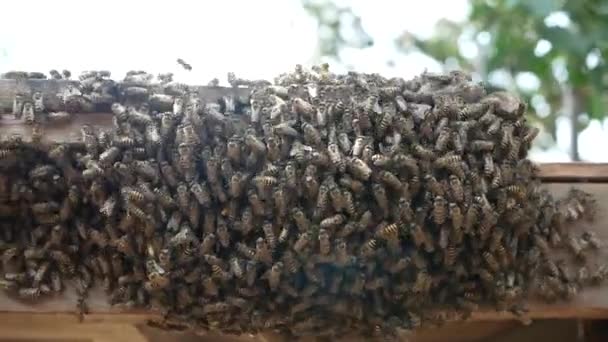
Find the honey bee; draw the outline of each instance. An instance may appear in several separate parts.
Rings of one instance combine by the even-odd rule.
[[[323,255],[328,255],[331,251],[331,245],[330,236],[326,229],[321,228],[319,231],[318,236],[320,253]]]
[[[459,206],[454,203],[449,203],[448,208],[449,214],[454,231],[460,231],[462,228],[464,224],[465,218]]]
[[[435,146],[435,150],[443,152],[447,147],[450,141],[450,132],[446,129],[444,128],[439,130],[439,134],[436,141]]]
[[[270,247],[268,245],[264,239],[260,237],[256,240],[256,244],[255,259],[256,260],[263,263],[268,265],[272,264],[273,259],[272,256]]]
[[[434,222],[439,225],[443,224],[448,216],[448,207],[447,209],[448,204],[444,197],[440,196],[436,196],[434,199],[433,204],[433,211],[432,213]]]
[[[598,284],[603,282],[608,274],[608,269],[605,264],[600,264],[597,268],[591,275],[591,280],[594,284]]]
[[[265,221],[262,227],[266,240],[267,243],[271,250],[274,250],[276,246],[277,242],[276,236],[275,236],[273,224],[269,221]]]
[[[300,232],[305,232],[309,230],[310,228],[310,222],[304,213],[301,209],[296,207],[292,209],[292,217],[297,227]]]
[[[260,155],[264,155],[266,152],[266,144],[265,144],[257,137],[252,133],[249,133],[245,135],[244,144],[254,153]]]
[[[218,217],[217,219],[217,223],[216,232],[218,240],[220,243],[222,247],[227,248],[229,247],[231,239],[226,222],[222,220]]]
[[[364,161],[356,157],[352,157],[347,160],[347,164],[353,176],[364,181],[369,179],[372,173],[371,169]]]
[[[307,231],[303,231],[299,236],[293,246],[293,250],[297,253],[302,253],[307,246],[308,246],[312,239],[311,233]]]
[[[566,240],[566,245],[576,258],[583,260],[586,258],[583,252],[583,249],[580,243],[579,239],[574,236],[570,235]]]
[[[431,282],[432,281],[430,276],[429,276],[427,272],[423,271],[417,273],[416,278],[412,287],[412,291],[415,293],[425,293],[429,291],[430,290]]]
[[[41,294],[41,289],[38,287],[34,287],[30,288],[21,288],[18,290],[18,294],[20,298],[30,300],[36,300]]]
[[[389,171],[383,170],[379,172],[379,179],[390,187],[397,191],[399,191],[402,187],[403,186],[399,178]]]
[[[439,168],[449,168],[453,165],[460,162],[462,158],[458,155],[451,154],[447,154],[443,156],[438,158],[434,161],[434,165]]]
[[[601,248],[602,244],[601,240],[597,237],[595,233],[591,231],[584,231],[582,235],[582,240],[586,242],[591,248],[596,249],[596,250]]]
[[[378,242],[376,239],[372,238],[366,241],[360,249],[359,254],[364,258],[368,258],[374,255],[376,252],[378,246]]]
[[[304,140],[307,144],[314,146],[320,146],[322,142],[322,140],[321,136],[319,132],[312,124],[305,122],[303,123],[302,124],[302,128]]]
[[[22,117],[24,118],[25,123],[30,125],[34,123],[36,119],[35,112],[35,108],[33,103],[29,102],[25,102],[23,105],[22,113]]]
[[[379,225],[376,229],[375,235],[380,238],[382,238],[386,240],[397,240],[399,235],[399,229],[398,225],[394,223],[388,224],[385,222]]]
[[[500,266],[498,262],[493,255],[489,252],[484,252],[483,255],[483,257],[487,265],[493,272],[497,272],[500,268]]]
[[[264,216],[265,212],[265,207],[262,201],[259,197],[257,193],[252,189],[251,188],[249,192],[248,190],[248,199],[252,212],[255,216]]]
[[[372,193],[376,203],[381,211],[383,217],[386,218],[389,216],[389,204],[388,199],[385,188],[381,184],[377,183],[372,183]]]
[[[19,94],[16,94],[13,100],[12,111],[12,115],[13,115],[15,119],[21,119],[23,112],[24,103],[23,96]]]
[[[283,272],[284,266],[282,262],[278,261],[274,264],[273,264],[269,271],[268,276],[268,283],[271,290],[274,291],[278,288],[281,276]]]
[[[179,58],[178,57],[177,62],[178,64],[185,69],[185,70],[190,71],[192,70],[192,66],[184,61],[183,59]]]

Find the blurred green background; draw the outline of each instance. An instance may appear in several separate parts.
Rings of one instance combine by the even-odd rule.
[[[608,50],[608,1],[592,0],[471,0],[460,5],[467,7],[467,15],[457,20],[442,18],[436,22],[431,35],[421,36],[409,30],[405,21],[403,31],[393,38],[397,49],[403,53],[421,52],[439,62],[443,70],[459,68],[471,71],[476,79],[495,89],[505,89],[519,94],[529,105],[529,120],[543,131],[536,143],[536,156],[546,152],[542,159],[606,161],[604,152],[607,100],[606,87],[608,80],[604,56]],[[303,0],[303,6],[317,21],[319,28],[318,59],[340,63],[343,59],[343,50],[353,48],[365,49],[374,45],[375,36],[365,31],[367,12],[358,12],[346,2]],[[582,133],[591,143],[582,147],[578,139]],[[352,26],[348,37],[343,33],[346,25]],[[406,11],[416,11],[416,5],[411,2]],[[559,138],[566,142],[557,147]],[[446,1],[436,6],[452,5]],[[379,4],[377,10],[382,11]]]

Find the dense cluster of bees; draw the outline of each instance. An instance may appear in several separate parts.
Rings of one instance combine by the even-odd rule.
[[[425,324],[464,318],[481,303],[523,315],[527,296],[534,291],[547,300],[568,299],[583,285],[603,281],[607,270],[580,267],[576,273],[550,258],[551,250],[562,247],[583,264],[588,251],[599,247],[598,238],[588,231],[578,235],[566,230],[565,222],[593,216],[594,199],[575,189],[565,199],[557,200],[539,186],[536,167],[525,157],[538,130],[527,125],[522,102],[502,92],[490,94],[463,73],[425,74],[408,81],[355,73],[334,76],[325,65],[308,70],[301,67],[270,82],[241,80],[229,74],[231,86],[252,86],[249,104],[227,96],[214,103],[203,103],[192,88],[172,81],[170,75],[153,76],[142,71],[129,72],[122,82],[112,81],[108,72],[87,72],[80,77],[80,85],[65,91],[65,114],[51,113],[37,106],[32,117],[35,123],[82,109],[83,104],[108,105],[115,117],[112,130],[82,127],[82,143],[43,145],[44,124],[30,142],[18,137],[4,137],[0,151],[0,253],[3,270],[2,286],[13,295],[30,300],[62,291],[68,278],[76,284],[79,312],[86,312],[86,294],[94,283],[103,285],[111,303],[128,307],[151,307],[163,310],[166,326],[178,325],[236,333],[274,330],[295,336],[336,336],[352,332],[384,337]],[[16,100],[15,115],[22,115],[25,109]]]

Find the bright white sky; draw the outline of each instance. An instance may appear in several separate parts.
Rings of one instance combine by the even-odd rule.
[[[242,0],[190,1],[186,0],[156,1],[107,0],[100,2],[57,0],[21,0],[2,3],[2,9],[5,14],[0,22],[0,72],[14,69],[47,71],[53,68],[68,68],[75,74],[88,69],[108,69],[119,79],[129,69],[142,69],[154,73],[172,71],[178,80],[191,83],[204,83],[216,76],[224,83],[228,70],[247,78],[271,78],[292,68],[296,63],[309,64],[313,59],[316,42],[316,24],[304,11],[299,0]],[[364,28],[375,39],[374,47],[363,50],[346,50],[343,54],[344,65],[353,65],[358,71],[377,72],[391,76],[411,77],[425,70],[439,70],[441,66],[431,59],[419,54],[403,55],[394,49],[394,39],[404,30],[423,36],[431,35],[435,23],[442,18],[460,20],[465,19],[468,9],[466,0],[373,0],[335,0],[339,4],[350,5],[355,13],[362,16]],[[605,125],[594,123],[580,137],[579,142],[582,158],[595,161],[608,161],[608,155],[596,147],[608,144]],[[545,161],[569,160],[566,151],[569,144],[567,124],[560,124],[557,148],[547,152],[535,152],[533,158]],[[178,69],[175,61],[179,56],[194,66],[191,73]],[[387,66],[387,60],[393,60],[396,67]]]

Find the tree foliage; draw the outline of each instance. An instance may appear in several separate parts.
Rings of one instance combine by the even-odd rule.
[[[316,19],[318,27],[318,51],[319,57],[330,57],[339,59],[341,50],[346,47],[363,48],[372,46],[374,42],[372,37],[369,36],[362,26],[361,18],[354,13],[351,8],[339,6],[329,0],[302,0],[304,8],[309,15]]]
[[[427,39],[420,39],[406,31],[395,40],[404,53],[416,49],[444,62],[457,62],[459,67],[475,72],[491,86],[506,87],[504,82],[495,83],[497,79],[508,80],[512,91],[517,91],[528,100],[535,98],[550,107],[539,110],[536,105],[539,101],[531,101],[531,117],[555,137],[556,132],[555,121],[559,115],[571,116],[574,130],[573,136],[587,125],[590,119],[603,119],[608,109],[606,89],[608,83],[607,66],[604,59],[608,52],[608,2],[600,0],[470,0],[470,14],[464,22],[439,21],[433,36]],[[534,79],[538,87],[523,87],[517,80],[523,76]],[[462,49],[463,42],[476,47],[479,53],[471,55]],[[335,56],[340,47],[338,40],[337,50],[326,49],[324,53]],[[571,155],[577,158],[576,143]],[[574,102],[570,109],[563,105]]]

